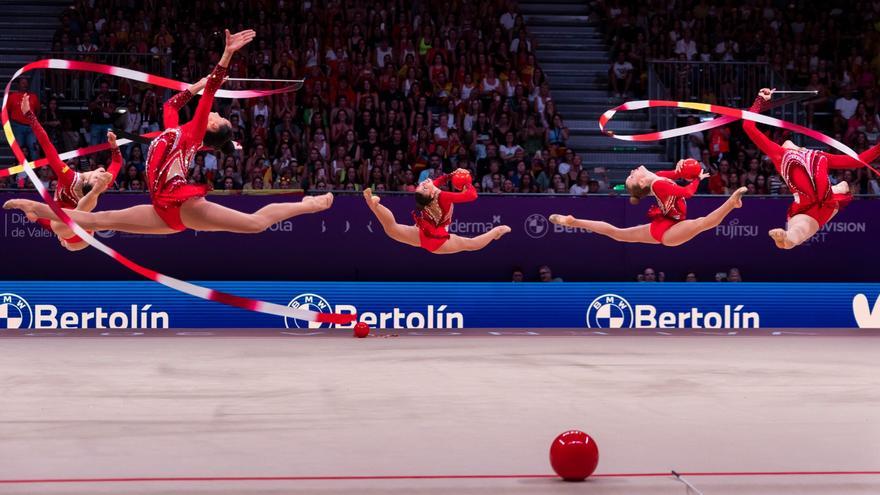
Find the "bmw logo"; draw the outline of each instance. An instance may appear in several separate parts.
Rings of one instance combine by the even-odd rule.
[[[299,308],[322,313],[328,313],[332,312],[332,308],[328,301],[319,295],[310,294],[302,294],[297,296],[289,302],[288,306],[295,309]],[[321,328],[330,328],[333,324],[325,323],[304,321],[291,318],[285,317],[285,328],[306,328],[310,329]]]
[[[527,217],[524,225],[526,233],[532,238],[537,239],[544,237],[550,231],[550,223],[544,215],[536,213]]]
[[[586,316],[586,323],[589,328],[629,328],[633,327],[634,319],[633,309],[627,300],[615,294],[604,294],[594,299],[589,305]]]
[[[30,328],[33,320],[33,313],[31,307],[27,301],[18,295],[10,293],[2,293],[0,296],[0,330],[9,329]]]

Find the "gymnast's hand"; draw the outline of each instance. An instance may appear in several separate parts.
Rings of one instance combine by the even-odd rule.
[[[768,101],[771,99],[772,95],[775,90],[775,88],[771,90],[772,89],[766,88],[762,88],[759,92],[758,96],[762,98],[766,101]]]
[[[207,85],[208,79],[207,77],[204,77],[197,82],[192,84],[188,89],[191,95],[195,95],[202,91]]]
[[[89,174],[91,174],[92,189],[89,193],[89,195],[99,195],[106,191],[112,180],[112,175],[104,170],[103,168],[99,168]]]
[[[21,101],[21,108],[22,114],[26,115],[30,112],[31,108],[30,110],[29,98],[27,93],[25,93],[22,98]]]
[[[698,180],[702,180],[706,178],[710,177],[711,174],[707,173],[709,172],[701,171],[698,177]]]
[[[117,136],[112,131],[108,130],[107,135],[107,139],[112,149],[114,149],[118,148],[117,141]]]
[[[226,45],[225,49],[226,53],[231,54],[236,52],[248,44],[255,38],[256,34],[254,30],[246,30],[232,35],[227,28],[225,31],[226,39]]]

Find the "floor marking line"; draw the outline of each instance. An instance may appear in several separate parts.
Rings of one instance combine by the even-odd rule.
[[[53,483],[58,484],[71,483],[121,483],[144,482],[227,482],[250,481],[347,481],[370,480],[423,480],[486,479],[512,479],[559,478],[555,475],[549,474],[490,474],[488,475],[407,475],[343,476],[252,476],[230,477],[131,477],[109,478],[70,478],[48,479],[0,479],[0,484],[32,484]],[[853,475],[880,475],[880,471],[772,471],[762,472],[735,471],[731,472],[679,472],[679,476],[698,476],[713,477],[734,476],[738,477],[757,476],[830,476]],[[592,475],[593,478],[656,477],[670,477],[670,472],[658,473],[601,473]]]

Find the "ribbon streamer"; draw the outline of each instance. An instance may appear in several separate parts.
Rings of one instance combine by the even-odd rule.
[[[247,310],[312,322],[342,324],[347,324],[356,320],[356,315],[346,314],[321,313],[243,297],[207,288],[174,278],[138,264],[96,239],[72,220],[54,200],[35,172],[32,163],[28,162],[14,136],[8,115],[7,104],[12,82],[24,73],[36,69],[60,69],[96,72],[158,85],[166,88],[183,90],[189,86],[185,83],[127,69],[99,64],[51,59],[34,62],[23,67],[14,74],[6,86],[0,111],[0,117],[5,135],[17,159],[22,165],[22,169],[28,176],[43,199],[60,219],[88,244],[105,254],[135,273],[172,289],[198,298],[217,302]],[[286,89],[263,91],[218,91],[218,96],[229,98],[246,98],[287,91]]]
[[[16,75],[38,69],[52,69],[90,72],[114,76],[178,91],[182,91],[188,88],[191,84],[142,72],[109,65],[88,62],[70,61],[58,59],[45,59],[26,64]],[[302,84],[296,81],[288,81],[295,84],[280,88],[268,90],[218,90],[215,97],[230,99],[247,99],[296,91]],[[66,152],[59,155],[61,160],[68,160],[107,150],[111,147],[107,142]],[[24,172],[24,165],[19,165],[0,170],[0,178]],[[42,158],[31,163],[34,168],[38,168],[48,165],[48,160]],[[158,131],[145,134],[140,137],[151,139],[157,136],[162,132]],[[133,142],[126,139],[121,139],[116,142],[121,146]]]
[[[738,120],[746,120],[788,130],[806,135],[843,153],[853,158],[875,173],[880,175],[876,169],[861,160],[856,152],[846,145],[827,135],[791,122],[748,111],[722,106],[702,103],[661,100],[640,100],[625,103],[607,111],[599,119],[600,131],[619,140],[642,142],[662,140],[719,127]],[[703,112],[719,114],[724,116],[707,122],[656,132],[633,135],[620,135],[605,129],[606,125],[610,122],[618,111],[625,111],[638,110],[658,107],[670,107],[685,108]]]

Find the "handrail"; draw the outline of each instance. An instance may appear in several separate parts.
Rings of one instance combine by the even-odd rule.
[[[331,192],[335,195],[344,196],[361,196],[364,191],[336,190],[306,191],[302,189],[263,189],[261,190],[240,190],[228,191],[218,190],[212,191],[208,194],[221,196],[280,195],[302,194],[307,195]],[[563,198],[570,197],[582,199],[601,197],[614,197],[629,198],[625,195],[613,193],[595,193],[584,195],[573,195],[566,193],[500,193],[482,192],[479,197],[534,197]],[[751,194],[745,198],[780,199],[791,200],[791,194]],[[135,191],[109,190],[102,194],[137,195],[149,196],[147,192]],[[392,191],[383,191],[377,194],[381,196],[412,196],[412,192]],[[22,189],[0,188],[0,193],[17,193],[28,192],[37,193],[34,189]],[[853,194],[853,198],[879,200],[880,196],[869,194]],[[693,197],[717,198],[725,195],[705,194],[697,194]]]
[[[695,64],[701,64],[722,66],[741,65],[764,65],[769,67],[769,62],[762,62],[728,61],[685,61],[677,60],[655,59],[650,59],[646,62],[651,63],[678,64],[682,65]]]
[[[777,87],[781,89],[803,89],[801,88],[788,88],[783,78],[773,70],[768,62],[754,62],[688,61],[651,59],[648,63],[648,87],[650,99],[663,99],[681,101],[696,101],[719,104],[736,108],[747,108],[761,87]],[[668,129],[686,124],[678,119],[682,116],[674,109],[652,109],[652,122],[659,129]],[[801,106],[793,101],[771,110],[772,116],[803,125],[804,115]],[[674,160],[685,157],[687,153],[687,136],[683,136],[667,144],[667,155]]]

